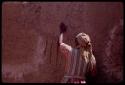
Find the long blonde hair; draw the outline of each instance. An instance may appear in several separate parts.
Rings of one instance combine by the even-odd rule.
[[[83,33],[80,33],[76,36],[77,42],[78,43],[77,46],[80,50],[80,56],[84,59],[85,59],[86,62],[89,61],[89,57],[88,54],[89,56],[87,49],[88,51],[88,44],[89,46],[88,42],[89,44],[91,40],[90,39],[89,35],[86,34],[82,32]],[[82,43],[85,43],[87,45],[83,47],[81,47],[81,45]]]
[[[89,43],[91,43],[91,41],[89,35],[86,34],[82,32],[83,33],[79,33],[76,37],[77,42],[77,46],[80,50],[80,55],[82,58],[82,60],[83,58],[85,62],[90,64],[87,65],[89,65],[87,70],[93,70],[93,67],[94,69],[96,65],[96,61],[94,55],[87,50],[89,50],[88,46],[89,48]],[[80,41],[82,45],[82,43],[86,43],[86,46],[85,47],[81,47],[80,43]],[[82,37],[83,36],[85,37]],[[83,40],[80,40],[81,39]]]

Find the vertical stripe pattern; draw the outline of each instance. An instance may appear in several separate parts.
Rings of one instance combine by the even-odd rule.
[[[81,68],[83,68],[82,64],[83,66],[83,64],[81,56],[79,59],[79,63],[77,75],[80,75]]]
[[[72,53],[71,57],[69,57],[68,67],[67,72],[68,73],[64,76],[70,76],[74,77],[75,76],[85,78],[85,73],[87,65],[87,63],[80,57],[80,53],[78,49],[72,49]]]
[[[67,71],[66,75],[69,75],[71,73],[72,69],[72,65],[73,57],[72,56],[68,56],[67,60],[68,59]],[[74,50],[72,50],[73,52],[74,54]]]
[[[71,75],[74,75],[76,66],[77,62],[78,64],[78,59],[77,55],[78,53],[76,49],[72,49],[74,50],[74,55],[71,56],[74,57],[73,63],[72,61],[73,66],[72,70]]]

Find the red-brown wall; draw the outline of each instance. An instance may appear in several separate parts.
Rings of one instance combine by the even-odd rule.
[[[75,46],[74,38],[78,32],[84,32],[90,35],[92,41],[94,54],[96,58],[97,62],[97,70],[98,72],[95,78],[88,81],[93,82],[99,82],[103,83],[108,82],[112,83],[117,82],[121,82],[123,79],[123,66],[122,62],[123,52],[123,23],[122,25],[123,19],[123,3],[119,2],[3,2],[2,5],[2,78],[3,82],[34,82],[49,83],[60,82],[60,81],[64,74],[64,70],[65,60],[63,56],[60,52],[58,48],[59,24],[63,21],[68,27],[67,32],[64,37],[64,42],[70,45]]]

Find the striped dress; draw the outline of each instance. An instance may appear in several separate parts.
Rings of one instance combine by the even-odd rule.
[[[85,80],[85,75],[88,62],[85,62],[84,59],[83,60],[81,56],[80,58],[80,54],[78,49],[73,48],[70,46],[64,43],[61,43],[60,46],[60,50],[64,55],[66,58],[67,63],[66,61],[65,72],[65,74],[61,82],[63,83],[67,83],[69,79],[74,78],[82,79]]]

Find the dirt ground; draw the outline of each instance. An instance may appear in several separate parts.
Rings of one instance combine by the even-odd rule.
[[[92,41],[93,49],[94,54],[97,62],[97,75],[93,78],[88,79],[89,82],[98,83],[118,83],[123,81],[123,62],[122,64],[123,58],[123,3],[119,2],[3,2],[2,5],[2,82],[28,82],[51,83],[59,83],[62,78],[64,74],[64,68],[66,61],[62,54],[60,52],[58,47],[59,25],[62,21],[67,25],[68,29],[64,36],[64,42],[74,47],[75,47],[74,37],[80,32],[84,32],[90,35]]]

